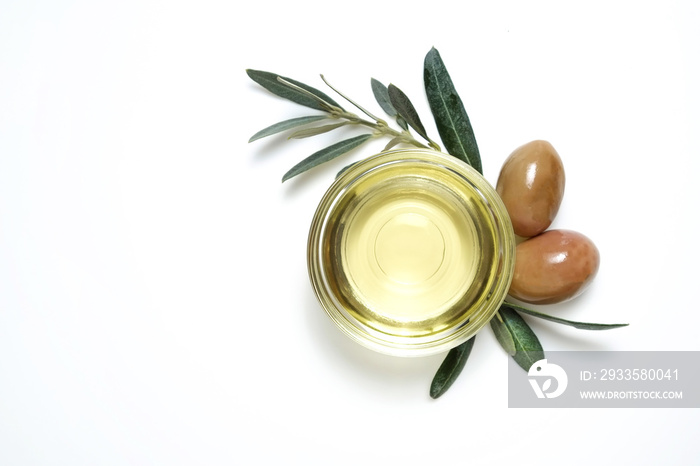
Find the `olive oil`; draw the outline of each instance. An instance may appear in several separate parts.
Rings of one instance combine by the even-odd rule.
[[[484,195],[483,190],[492,188],[477,173],[479,186],[466,179],[458,162],[426,151],[397,151],[375,161],[353,167],[336,181],[319,208],[310,236],[310,272],[317,294],[325,308],[342,328],[356,339],[367,339],[398,347],[430,346],[435,340],[452,346],[489,320],[505,293],[502,283],[505,278],[509,285],[512,264],[504,264],[503,255],[512,256],[513,244],[503,245],[504,235],[512,241],[512,226],[503,223],[502,212],[493,213],[493,203],[500,201]]]

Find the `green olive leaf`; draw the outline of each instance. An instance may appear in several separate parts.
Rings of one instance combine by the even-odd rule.
[[[544,358],[544,354],[543,349],[536,335],[519,314],[509,307],[502,305],[499,311],[503,319],[504,324],[512,336],[516,351],[512,358],[527,372],[532,364],[539,360]]]
[[[390,84],[388,88],[388,94],[392,105],[400,116],[422,137],[429,141],[430,140],[414,106],[406,95],[406,94],[393,84]]]
[[[323,104],[323,102],[342,109],[343,108],[327,95],[319,90],[295,80],[269,72],[257,70],[247,69],[246,72],[251,79],[272,93],[296,103],[311,108],[324,111],[329,111],[328,106]],[[277,78],[280,78],[306,91],[306,93],[284,84]]]
[[[312,116],[307,116],[289,119],[277,123],[267,127],[257,132],[249,139],[249,143],[268,136],[272,135],[297,127],[328,118],[327,115],[314,115]]]
[[[382,83],[374,78],[371,78],[371,87],[375,98],[380,106],[389,116],[393,117],[397,116],[397,112],[391,103],[388,90],[386,86]]]
[[[465,366],[470,354],[475,341],[476,335],[470,339],[449,351],[446,357],[438,369],[432,381],[430,388],[430,394],[431,398],[436,399],[441,396],[449,389],[460,374]]]
[[[396,115],[395,119],[397,123],[403,130],[408,131],[409,129],[409,127],[405,119],[403,119],[400,115]]]
[[[372,137],[372,134],[365,134],[341,141],[318,151],[304,159],[287,172],[283,177],[282,182],[284,182],[291,178],[316,166],[329,161],[337,157],[346,153],[365,142]]]
[[[514,356],[516,353],[516,346],[512,335],[505,324],[500,314],[496,312],[496,315],[491,319],[490,324],[493,331],[498,341],[509,356]]]
[[[483,173],[481,160],[475,136],[470,121],[463,104],[453,84],[449,74],[437,50],[433,47],[426,56],[424,62],[424,83],[429,105],[436,123],[437,129],[441,139],[448,153],[466,162],[479,172]]]
[[[571,326],[578,329],[591,330],[604,330],[618,328],[630,325],[626,323],[622,324],[604,324],[596,323],[578,322],[564,319],[549,315],[530,309],[511,303],[504,303],[504,305],[522,313],[557,323]]]
[[[302,129],[295,132],[289,136],[289,139],[300,139],[318,135],[323,134],[344,126],[351,122],[346,121],[342,121],[342,122]]]

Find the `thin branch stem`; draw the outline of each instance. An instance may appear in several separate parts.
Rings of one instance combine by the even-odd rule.
[[[441,150],[440,146],[431,139],[428,138],[429,146],[440,153]]]
[[[281,83],[302,93],[318,101],[322,106],[326,107],[332,117],[346,119],[351,124],[357,124],[365,126],[375,130],[377,134],[399,139],[401,142],[423,148],[429,148],[415,139],[411,134],[406,131],[400,132],[395,130],[388,126],[386,122],[373,116],[357,104],[342,94],[327,83],[333,90],[364,112],[375,121],[369,121],[361,118],[354,114],[329,103],[325,100],[301,87],[294,84],[278,76],[277,80]]]
[[[497,314],[495,314],[498,319],[501,323],[504,323],[503,319],[501,315],[500,310],[495,313]]]
[[[364,113],[370,118],[374,120],[379,124],[387,125],[385,121],[375,116],[367,110],[365,109],[357,103],[352,100],[330,84],[326,79],[322,73],[320,76],[324,83],[334,91]]]

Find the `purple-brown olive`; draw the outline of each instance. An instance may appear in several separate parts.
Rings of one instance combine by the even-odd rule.
[[[502,200],[509,214],[516,235],[527,238],[535,236],[549,228],[559,209],[563,197],[565,185],[565,175],[563,165],[560,157],[554,148],[549,142],[542,140],[535,140],[519,147],[512,152],[503,165],[498,179],[496,189]]]
[[[535,304],[551,304],[568,300],[581,294],[590,284],[596,275],[599,267],[600,257],[598,249],[590,239],[581,233],[569,230],[549,230],[541,234],[524,241],[517,246],[514,273],[509,293],[513,297],[524,302]]]

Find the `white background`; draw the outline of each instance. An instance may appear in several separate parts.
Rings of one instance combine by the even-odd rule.
[[[429,132],[438,139],[423,92],[422,60],[433,45],[439,50],[470,115],[481,150],[486,177],[494,184],[503,161],[514,148],[533,139],[548,139],[560,153],[567,171],[567,190],[555,227],[579,230],[595,240],[603,260],[596,282],[581,298],[546,310],[569,319],[632,324],[620,330],[589,332],[528,319],[547,350],[699,350],[697,211],[698,198],[700,13],[697,2],[545,2],[323,2],[137,1],[115,2],[5,0],[0,5],[0,465],[455,464],[698,464],[698,409],[515,410],[507,408],[507,358],[488,329],[481,333],[463,374],[442,399],[430,400],[427,387],[443,356],[406,360],[375,354],[351,342],[332,325],[315,300],[305,272],[306,235],[315,206],[339,167],[381,149],[381,140],[282,185],[282,174],[305,156],[351,132],[291,142],[280,136],[248,144],[248,137],[270,123],[314,112],[272,96],[247,78],[245,68],[274,71],[327,91],[318,74],[378,114],[368,80],[395,84],[412,98]]]

